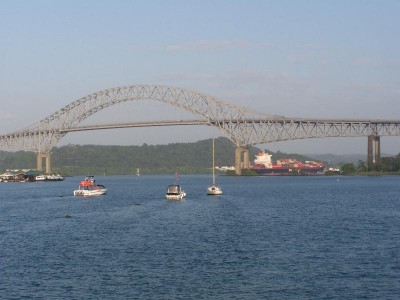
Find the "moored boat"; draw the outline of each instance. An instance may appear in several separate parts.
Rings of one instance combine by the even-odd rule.
[[[182,200],[186,195],[185,191],[182,188],[179,184],[172,184],[168,186],[166,195],[166,199],[171,200]]]
[[[46,176],[44,175],[39,175],[35,177],[35,180],[38,181],[46,181]]]
[[[63,181],[64,179],[61,175],[57,174],[58,175],[52,174],[48,175],[38,175],[35,177],[35,181]]]
[[[56,175],[54,174],[50,174],[52,175],[47,175],[46,180],[49,181],[63,181],[64,179],[61,175],[57,174]]]
[[[216,186],[215,179],[215,164],[214,155],[215,151],[214,138],[212,141],[212,177],[213,181],[212,185],[207,188],[207,195],[220,195],[222,194],[222,190],[220,187]]]
[[[222,189],[219,187],[215,185],[213,185],[207,188],[207,195],[221,195],[222,193]]]
[[[88,197],[92,196],[96,196],[103,195],[107,193],[107,189],[104,185],[100,185],[96,183],[93,176],[89,176],[84,179],[86,180],[81,181],[77,190],[74,190],[74,196]]]

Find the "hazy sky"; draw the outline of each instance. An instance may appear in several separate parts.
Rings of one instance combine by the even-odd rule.
[[[0,109],[1,135],[18,130],[37,122],[71,102],[89,94],[112,87],[139,84],[158,84],[191,89],[264,113],[307,118],[351,118],[400,119],[400,1],[396,0],[348,0],[320,1],[314,0],[238,1],[230,0],[166,1],[75,0],[62,1],[0,0]],[[68,134],[60,143],[137,145],[195,141],[220,135],[218,131],[205,127],[169,127],[171,128],[129,129]],[[130,103],[105,110],[91,117],[86,123],[108,123],[126,121],[164,119],[168,116],[184,118],[186,114],[154,102]],[[309,153],[366,153],[367,138],[328,138],[275,143],[265,146],[274,151]],[[400,137],[383,137],[381,146],[384,153],[396,154],[400,152]]]

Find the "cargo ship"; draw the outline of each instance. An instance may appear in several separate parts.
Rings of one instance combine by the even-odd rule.
[[[324,171],[325,166],[322,162],[308,161],[302,162],[295,159],[283,159],[273,162],[271,158],[273,156],[264,151],[259,151],[255,158],[254,163],[250,164],[250,169],[254,171],[260,175],[269,175],[292,174],[296,174],[315,175]]]

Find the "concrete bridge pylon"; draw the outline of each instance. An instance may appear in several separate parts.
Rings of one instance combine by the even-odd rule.
[[[43,158],[45,161],[45,172],[46,174],[50,174],[51,172],[51,156],[49,152],[37,152],[37,170],[42,172],[43,170]]]
[[[368,169],[370,169],[372,165],[376,164],[380,162],[381,149],[380,144],[380,136],[376,135],[369,135],[368,137],[367,156]]]
[[[235,169],[236,175],[241,175],[243,169],[249,169],[250,164],[249,163],[249,151],[247,146],[237,146],[235,150]],[[243,157],[243,161],[242,159]]]

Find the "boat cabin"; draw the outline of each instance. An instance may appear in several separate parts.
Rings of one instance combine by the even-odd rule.
[[[169,185],[167,190],[167,194],[171,194],[172,195],[176,194],[180,194],[182,189],[181,190],[181,186],[177,184],[172,184],[174,185]]]

